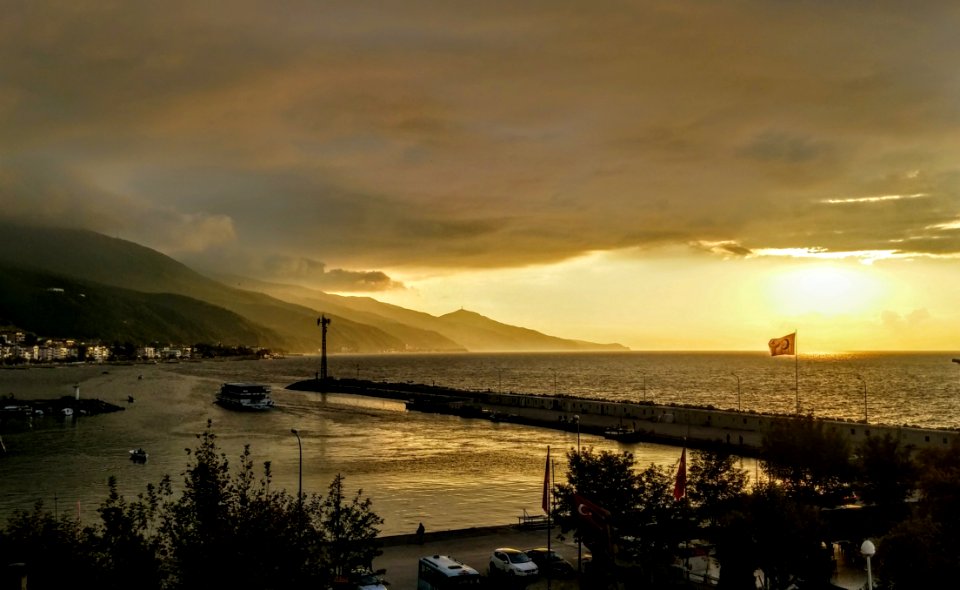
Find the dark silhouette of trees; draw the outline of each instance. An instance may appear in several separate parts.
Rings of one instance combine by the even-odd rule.
[[[823,500],[818,494],[797,494],[782,483],[770,481],[747,488],[747,474],[737,466],[734,456],[710,451],[691,451],[685,498],[674,499],[675,470],[652,465],[640,470],[630,454],[588,450],[568,452],[568,482],[555,485],[555,518],[563,531],[571,530],[591,548],[595,565],[601,565],[621,581],[661,588],[677,582],[671,575],[671,566],[680,563],[681,548],[697,538],[714,545],[724,571],[719,581],[722,588],[754,588],[754,571],[761,568],[772,583],[771,588],[786,588],[790,583],[802,581],[809,588],[827,587],[834,570],[826,526],[821,517],[821,509],[808,499]],[[609,545],[576,511],[576,496],[582,496],[610,511]]]
[[[323,542],[327,562],[332,564],[333,573],[337,576],[347,574],[354,567],[360,566],[370,568],[375,557],[381,553],[376,544],[375,539],[384,520],[371,511],[371,499],[362,497],[362,490],[358,490],[352,499],[348,502],[344,490],[344,478],[338,473],[330,485],[328,494],[322,505],[322,522]]]
[[[38,501],[32,511],[17,511],[9,520],[5,529],[0,532],[0,566],[6,568],[10,564],[21,563],[27,566],[31,589],[66,588],[76,584],[77,579],[85,576],[92,578],[90,549],[85,542],[83,532],[77,520],[65,515],[57,516],[44,509],[43,503]]]
[[[887,589],[934,587],[941,584],[946,572],[960,571],[960,442],[956,439],[949,447],[941,449],[925,449],[917,454],[917,501],[911,517],[891,529],[877,544],[877,573]]]
[[[893,511],[901,519],[906,516],[904,503],[916,487],[919,474],[916,462],[912,456],[912,448],[902,444],[890,434],[868,437],[857,449],[854,459],[854,465],[857,471],[856,481],[853,487],[864,504],[872,504],[889,511]]]
[[[691,454],[691,464],[689,470],[689,483],[687,489],[688,498],[695,509],[697,518],[705,525],[711,525],[719,522],[722,518],[743,495],[747,489],[748,477],[746,472],[737,466],[737,458],[726,452],[718,452],[707,450],[700,450]]]
[[[632,578],[653,583],[665,580],[678,543],[689,538],[692,525],[690,507],[684,499],[678,502],[673,497],[674,474],[664,468],[652,464],[642,470],[637,467],[631,453],[594,452],[591,448],[579,452],[572,450],[567,453],[568,465],[567,482],[555,485],[555,516],[562,531],[574,531],[575,538],[581,539],[591,550],[595,570],[611,575],[616,570],[629,571]],[[590,520],[578,516],[575,496],[583,497],[609,512],[608,527],[597,528]]]
[[[146,506],[139,502],[130,504],[117,492],[117,479],[112,476],[108,480],[108,496],[98,509],[101,520],[99,524],[86,530],[87,546],[92,550],[95,580],[92,586],[109,590],[122,590],[129,587],[133,580],[141,590],[158,589],[162,587],[161,562],[157,557],[155,542],[148,536],[149,517]]]
[[[717,556],[723,565],[722,588],[753,587],[753,570],[761,568],[771,583],[770,588],[785,588],[791,581],[802,580],[806,582],[802,587],[828,587],[833,569],[826,530],[818,508],[798,501],[777,484],[768,482],[757,486],[748,494],[744,494],[721,520],[723,526],[716,528]]]
[[[760,456],[763,469],[768,475],[781,484],[783,491],[803,503],[829,507],[841,504],[850,496],[851,484],[855,476],[850,447],[846,439],[835,430],[825,428],[824,423],[809,416],[778,420],[764,435]]]
[[[328,587],[336,575],[359,566],[368,566],[379,552],[377,538],[382,519],[373,512],[371,502],[359,492],[349,501],[343,496],[344,476],[337,475],[330,487],[330,496],[304,495],[302,504],[284,490],[272,491],[270,464],[265,462],[261,478],[255,472],[249,446],[244,447],[237,470],[233,473],[226,455],[219,450],[209,421],[194,450],[189,450],[182,494],[174,494],[169,475],[129,502],[119,495],[113,477],[108,483],[109,495],[99,508],[100,523],[80,530],[78,522],[68,517],[57,519],[37,504],[33,512],[16,512],[0,535],[0,563],[25,563],[31,590],[79,586],[121,590],[129,588],[179,590],[222,588],[261,590],[300,587]]]

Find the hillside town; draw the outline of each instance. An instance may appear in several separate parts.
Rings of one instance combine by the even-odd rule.
[[[150,361],[157,360],[182,360],[192,358],[195,351],[193,346],[154,346],[106,345],[99,342],[82,341],[73,339],[42,339],[21,330],[0,331],[0,361],[4,364],[81,362],[98,363],[119,360]]]

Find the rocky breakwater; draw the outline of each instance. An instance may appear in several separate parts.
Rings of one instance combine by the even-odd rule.
[[[6,396],[0,400],[0,424],[8,424],[21,421],[47,417],[68,417],[82,415],[96,415],[124,410],[126,408],[97,399],[89,398],[78,399],[74,396],[63,396],[59,398],[45,399],[18,399],[12,396]]]

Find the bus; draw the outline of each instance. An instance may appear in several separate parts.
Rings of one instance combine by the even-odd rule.
[[[481,584],[481,578],[479,572],[473,568],[449,556],[439,555],[420,557],[419,564],[417,590],[443,590],[465,588],[478,588]]]

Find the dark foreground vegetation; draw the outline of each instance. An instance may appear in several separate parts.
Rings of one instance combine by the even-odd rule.
[[[636,465],[633,455],[572,448],[567,454],[568,481],[551,486],[551,512],[563,535],[581,540],[593,557],[583,588],[670,588],[680,584],[677,567],[678,547],[711,547],[721,566],[719,589],[756,589],[756,571],[762,571],[766,590],[828,589],[835,568],[833,546],[847,546],[856,559],[861,541],[870,538],[878,548],[873,561],[875,588],[893,590],[935,587],[951,572],[960,571],[960,446],[914,453],[893,437],[873,437],[854,449],[813,419],[799,418],[770,432],[763,441],[760,481],[749,487],[749,478],[734,456],[708,451],[691,452],[683,479],[671,468]],[[232,471],[209,425],[189,455],[181,493],[175,495],[169,475],[131,501],[119,495],[111,478],[97,525],[84,526],[69,516],[57,518],[38,503],[34,510],[17,512],[0,532],[0,562],[7,577],[25,570],[31,590],[70,587],[161,589],[230,588],[234,589],[329,588],[341,574],[370,565],[379,553],[377,537],[382,521],[360,491],[348,498],[341,475],[334,478],[326,495],[295,496],[272,489],[269,462],[258,479],[247,447]],[[588,517],[576,510],[586,499],[593,505]]]
[[[325,497],[317,494],[292,496],[284,490],[271,490],[270,464],[265,462],[262,477],[258,478],[247,446],[240,458],[240,467],[232,472],[226,455],[220,452],[210,425],[198,438],[197,448],[189,451],[182,492],[175,495],[169,475],[131,501],[118,494],[115,479],[109,479],[107,497],[99,508],[100,522],[86,527],[70,516],[56,517],[38,503],[32,511],[17,512],[0,532],[0,564],[4,576],[1,587],[19,587],[20,574],[26,574],[30,590],[78,587],[105,589],[233,589],[328,588],[339,575],[369,564],[379,552],[377,538],[382,519],[373,512],[370,500],[362,497],[362,490],[348,498],[342,475],[335,476]]]
[[[593,555],[596,588],[670,587],[677,583],[677,549],[697,540],[714,550],[722,571],[717,587],[724,589],[757,589],[755,571],[762,570],[766,589],[828,589],[835,570],[833,544],[849,549],[849,556],[864,565],[858,548],[868,538],[878,547],[872,561],[875,588],[895,590],[940,587],[938,582],[960,569],[960,446],[914,453],[892,437],[873,437],[855,449],[811,418],[799,418],[769,433],[762,447],[760,481],[749,488],[747,475],[732,456],[706,451],[691,453],[685,486],[677,487],[677,472],[653,465],[641,469],[631,454],[570,450],[568,482],[554,486],[553,514],[564,533],[581,539]],[[606,512],[594,511],[594,517],[577,516],[578,498],[587,498]]]

